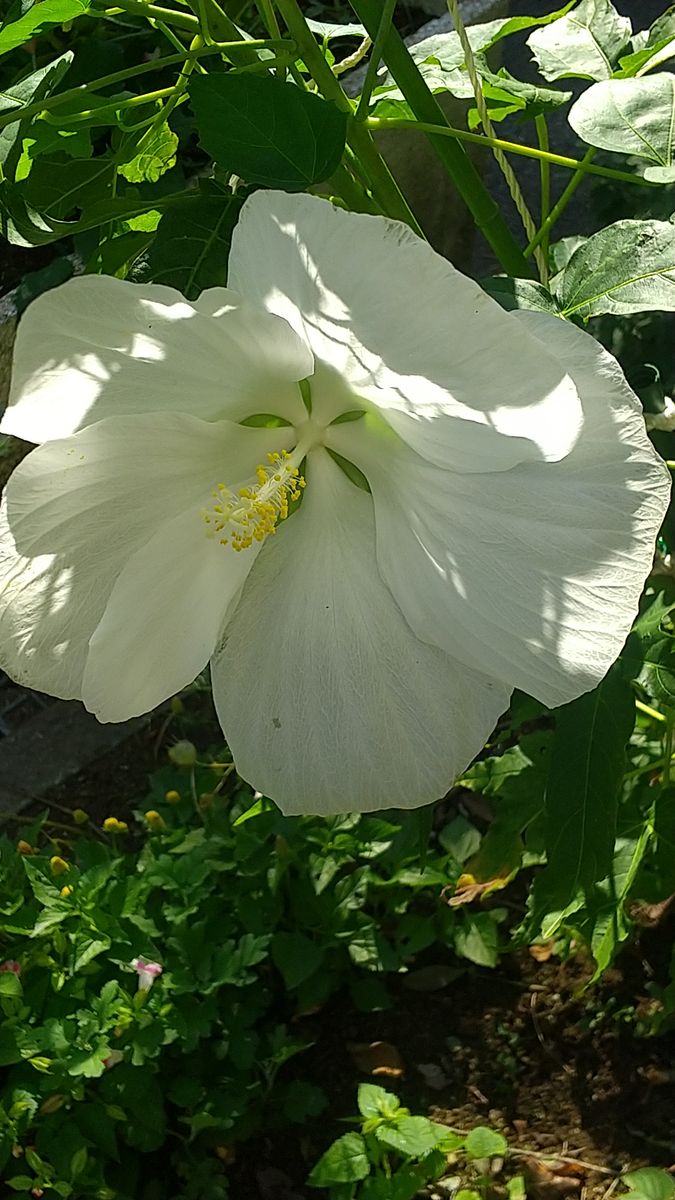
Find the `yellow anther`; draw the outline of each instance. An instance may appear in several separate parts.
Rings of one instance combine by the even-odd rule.
[[[227,533],[218,539],[222,546],[230,546],[236,552],[249,548],[255,543],[260,543],[270,534],[274,534],[278,522],[285,519],[289,512],[289,501],[298,501],[305,483],[296,464],[301,458],[297,450],[294,460],[287,451],[269,453],[267,457],[268,467],[258,463],[255,469],[256,484],[240,487],[236,493],[220,483],[212,494],[217,502],[200,513],[207,526],[207,536],[212,537],[216,534]]]

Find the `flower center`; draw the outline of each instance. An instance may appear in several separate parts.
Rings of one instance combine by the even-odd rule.
[[[275,534],[277,524],[288,516],[289,502],[298,500],[306,484],[298,469],[307,447],[298,447],[291,456],[286,450],[268,454],[268,466],[260,464],[256,467],[257,482],[242,488],[236,494],[223,482],[213,492],[214,503],[202,510],[202,517],[207,527],[207,537],[218,537],[221,545],[231,545],[236,552],[250,547],[254,541],[262,542],[269,534]]]

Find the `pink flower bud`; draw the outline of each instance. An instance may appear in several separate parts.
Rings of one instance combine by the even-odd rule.
[[[113,1049],[103,1061],[104,1066],[109,1069],[119,1064],[124,1058],[123,1052]]]
[[[9,972],[13,973],[18,977],[21,973],[21,964],[15,960],[7,960],[0,964],[0,972]]]
[[[162,974],[163,970],[161,964],[154,962],[147,962],[142,958],[133,959],[131,964],[138,973],[139,981],[138,983],[139,991],[148,991],[152,986],[155,980]]]

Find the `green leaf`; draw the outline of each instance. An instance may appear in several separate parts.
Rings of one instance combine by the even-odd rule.
[[[623,1182],[631,1189],[630,1196],[640,1200],[671,1200],[675,1195],[675,1181],[672,1176],[660,1169],[647,1167],[626,1174],[621,1177]],[[628,1200],[628,1196],[623,1199]]]
[[[507,1141],[501,1134],[488,1127],[479,1126],[470,1131],[465,1140],[465,1151],[469,1158],[474,1159],[487,1158],[504,1155],[507,1150]]]
[[[29,1193],[35,1183],[35,1178],[22,1175],[17,1175],[7,1180],[7,1186],[16,1191],[25,1191]]]
[[[498,959],[498,930],[493,912],[463,912],[463,923],[454,931],[454,943],[457,954],[480,966],[495,967]]]
[[[574,10],[546,27],[531,34],[527,40],[543,76],[549,81],[576,75],[597,80],[609,78],[621,52],[629,41],[632,31],[630,19],[620,16],[610,0],[581,0]]]
[[[484,96],[487,102],[488,111],[493,120],[502,120],[507,116],[517,112],[522,118],[532,119],[541,114],[553,111],[568,102],[572,96],[571,92],[550,89],[516,79],[503,68],[496,75],[486,68],[481,71]],[[480,125],[480,118],[477,108],[471,108],[469,115],[469,126],[472,130]]]
[[[4,971],[0,973],[0,996],[13,997],[17,997],[21,995],[23,990],[19,977],[12,971]]]
[[[536,908],[550,914],[563,911],[581,890],[588,890],[607,875],[611,867],[616,827],[618,796],[623,777],[626,745],[633,729],[635,716],[633,688],[620,662],[614,666],[595,689],[556,711],[556,727],[552,744],[545,799],[546,811],[545,831],[548,865],[535,884]]]
[[[551,283],[564,315],[577,314],[585,318],[606,313],[624,315],[644,311],[675,311],[675,224],[663,221],[622,220],[606,227],[586,240],[572,256],[567,266]]]
[[[650,844],[651,834],[649,827],[645,825],[639,837],[631,839],[621,838],[617,839],[610,875],[598,886],[594,909],[591,948],[596,964],[596,970],[591,982],[595,982],[612,962],[622,942],[627,939],[632,926],[625,913],[624,907],[641,863]]]
[[[505,276],[483,278],[480,282],[482,289],[508,311],[519,309],[525,309],[547,313],[551,315],[560,316],[560,309],[552,295],[540,284],[533,281]]]
[[[17,20],[0,28],[0,55],[16,48],[47,28],[71,21],[84,14],[88,8],[87,0],[43,0],[35,3]]]
[[[379,1142],[410,1158],[422,1158],[444,1142],[448,1132],[446,1128],[422,1116],[407,1116],[399,1119],[395,1125],[381,1125],[376,1128],[375,1134]]]
[[[229,73],[214,75],[192,75],[188,88],[202,145],[216,162],[252,183],[294,191],[301,190],[329,177],[338,167],[344,150],[346,133],[346,114],[321,97],[275,78]]]
[[[341,1183],[354,1183],[366,1178],[370,1172],[370,1163],[367,1155],[365,1142],[362,1136],[355,1132],[350,1132],[337,1139],[329,1148],[312,1170],[307,1181],[311,1187],[324,1187]]]
[[[88,1159],[88,1151],[86,1146],[82,1146],[73,1154],[70,1165],[70,1173],[72,1178],[74,1178],[82,1173],[86,1167]]]
[[[363,25],[356,23],[339,24],[337,23],[328,23],[307,18],[307,24],[310,29],[322,39],[322,41],[329,42],[338,38],[354,37],[363,40],[367,36],[367,32]]]
[[[134,147],[129,147],[130,157],[119,159],[119,173],[130,183],[157,182],[164,173],[175,165],[178,145],[178,138],[165,121],[157,128],[147,130]]]
[[[71,65],[74,57],[73,52],[69,51],[20,81],[3,90],[0,94],[0,114],[6,114],[17,108],[47,97],[61,81]],[[26,120],[8,125],[0,131],[0,161],[6,174],[13,174],[16,163],[9,161],[10,152],[16,147],[13,159],[17,159],[23,137],[29,124]]]
[[[170,210],[163,215],[148,256],[148,264],[153,281],[177,288],[190,300],[194,300],[206,288],[226,285],[230,239],[242,204],[235,196],[219,195],[196,195],[178,211]]]
[[[675,124],[675,76],[665,72],[646,78],[612,79],[596,83],[586,90],[572,107],[568,116],[570,125],[581,139],[593,146],[643,159],[652,166],[641,167],[641,173],[653,182],[672,182],[675,178],[673,144]]]
[[[401,1108],[399,1099],[396,1095],[387,1091],[378,1085],[367,1083],[361,1083],[358,1089],[358,1106],[360,1114],[365,1118],[384,1117],[391,1117]]]
[[[324,958],[324,949],[299,932],[280,932],[274,935],[271,945],[271,957],[283,976],[285,984],[288,989],[296,988],[317,971]]]
[[[438,836],[440,844],[452,857],[456,863],[462,864],[478,850],[481,840],[481,835],[475,826],[466,820],[462,815],[458,814],[439,832]]]

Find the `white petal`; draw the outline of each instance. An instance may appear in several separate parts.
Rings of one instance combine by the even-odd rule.
[[[189,511],[194,517],[194,544],[209,553],[205,524],[194,511],[195,505],[208,504],[211,488],[220,481],[242,482],[268,450],[285,445],[287,431],[251,429],[225,422],[209,423],[176,414],[136,416],[99,422],[68,439],[48,443],[33,451],[17,468],[7,485],[0,523],[0,664],[11,676],[27,685],[65,698],[80,698],[89,641],[102,617],[116,581],[129,559],[180,514]],[[146,615],[140,600],[132,622],[141,626]],[[186,582],[193,565],[185,562]]]
[[[493,674],[552,706],[569,701],[597,684],[618,655],[636,613],[641,589],[652,562],[655,538],[669,499],[669,475],[647,439],[639,405],[616,363],[591,337],[570,324],[529,312],[522,322],[565,360],[584,404],[584,428],[575,450],[561,463],[526,463],[508,472],[467,476],[435,469],[402,445],[369,438],[367,421],[333,427],[330,444],[361,467],[372,487],[376,513],[378,561],[383,575],[415,632],[473,667]]]
[[[250,304],[226,288],[208,290],[192,305],[173,289],[157,285],[139,285],[106,276],[80,276],[36,298],[21,319],[16,339],[10,403],[0,424],[0,430],[37,443],[61,437],[105,417],[158,411],[190,413],[207,420],[239,420],[259,412],[272,413],[293,423],[307,416],[295,382],[311,374],[313,363],[311,352],[285,322]]]
[[[389,422],[419,453],[438,465],[464,471],[507,469],[520,461],[560,460],[575,443],[582,415],[577,394],[563,364],[471,280],[460,273],[403,225],[383,218],[346,212],[317,197],[260,191],[246,201],[233,237],[229,268],[231,285],[253,302],[285,318],[311,346],[317,364],[312,385],[313,416],[326,424],[342,411],[363,407],[364,400],[378,407]]]
[[[214,540],[207,540],[200,520],[199,507],[182,513],[159,528],[153,537],[130,558],[114,585],[104,613],[90,641],[81,694],[86,707],[102,721],[121,721],[147,712],[191,682],[206,665],[214,651],[229,608],[237,598],[259,550],[258,545],[238,553]]]
[[[372,503],[368,495],[352,485],[321,449],[309,455],[307,484],[300,509],[262,550],[226,631],[225,643],[212,665],[215,704],[240,775],[291,813],[319,813],[417,806],[439,798],[482,746],[508,702],[509,690],[415,639],[379,575],[375,563]]]

